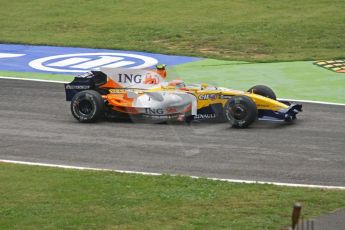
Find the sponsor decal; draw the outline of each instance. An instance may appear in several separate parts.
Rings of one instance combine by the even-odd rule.
[[[147,119],[154,120],[173,120],[177,119],[179,115],[177,114],[162,115],[158,115],[154,116],[145,114],[142,116]]]
[[[139,83],[148,84],[159,84],[160,80],[158,76],[154,74],[150,73],[148,73],[145,75],[139,74],[123,73],[119,73],[118,76],[118,81],[116,82],[128,84],[141,84]]]
[[[86,89],[90,89],[90,86],[88,85],[66,85],[66,87],[64,88],[69,89],[79,89],[77,90]]]
[[[172,115],[159,115],[155,116],[147,115],[143,115],[143,117],[151,120],[174,120],[178,118],[178,115],[174,114]]]
[[[212,119],[216,118],[216,114],[214,113],[210,113],[212,114],[199,114],[195,115],[195,117],[193,118],[198,119]]]
[[[113,94],[122,94],[130,92],[140,93],[138,94],[145,92],[141,90],[126,88],[128,89],[109,89],[109,92]]]
[[[80,78],[90,78],[94,76],[95,75],[91,72],[85,72],[87,73],[80,74],[76,77]]]
[[[216,94],[201,94],[200,96],[199,94],[199,99],[202,100],[214,100],[218,97],[217,96]]]
[[[45,71],[54,72],[84,72],[88,70],[94,69],[98,69],[101,67],[108,67],[115,68],[124,67],[134,69],[141,69],[151,67],[159,62],[154,58],[136,54],[122,53],[76,53],[74,54],[58,55],[41,58],[33,60],[29,64],[32,68]]]
[[[176,108],[174,107],[168,107],[170,108],[166,108],[166,113],[177,113],[178,112]]]
[[[128,92],[127,91],[123,89],[109,89],[109,92],[113,94],[120,94]]]
[[[141,83],[142,81],[142,75],[126,74],[120,74],[122,73],[118,74],[118,82],[121,83]]]
[[[20,54],[6,53],[0,53],[0,58],[12,58],[24,56],[26,54]]]
[[[233,96],[228,95],[220,95],[220,99],[229,99]]]
[[[7,44],[0,44],[0,69],[5,71],[28,72],[37,72],[58,73],[69,74],[86,72],[92,69],[97,69],[103,67],[135,69],[149,69],[160,62],[171,66],[200,60],[202,58],[168,55],[130,51],[103,49],[78,48],[74,47],[39,46]]]
[[[160,80],[158,76],[151,73],[147,73],[145,77],[145,80],[142,82],[145,84],[159,84]]]
[[[129,113],[136,113],[137,111],[135,108],[131,107],[126,107],[126,111]]]
[[[162,115],[164,114],[164,110],[160,108],[159,109],[145,108],[145,113],[151,115]]]

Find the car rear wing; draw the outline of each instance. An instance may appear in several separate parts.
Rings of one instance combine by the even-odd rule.
[[[96,89],[107,82],[107,75],[100,71],[91,71],[86,73],[76,76],[72,82],[65,85],[66,101],[71,101],[74,95],[81,91],[92,89],[94,90]]]

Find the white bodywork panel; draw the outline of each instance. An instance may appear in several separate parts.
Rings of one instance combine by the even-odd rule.
[[[103,67],[105,68],[101,68],[101,71],[107,75],[108,79],[112,80],[124,88],[131,88],[148,89],[153,87],[154,86],[160,85],[166,82],[164,78],[154,71],[150,70],[141,70],[117,68],[107,68]]]
[[[176,113],[183,113],[183,111],[191,105],[191,115],[197,115],[197,100],[195,96],[186,92],[180,91],[164,91],[146,92],[143,94],[139,95],[134,91],[129,90],[127,93],[128,97],[133,98],[134,101],[132,106],[141,112],[145,114],[164,115]],[[137,70],[133,69],[111,68],[101,68],[101,71],[107,75],[107,77],[125,89],[148,89],[162,85],[166,85],[169,83],[164,78],[154,71],[150,70]]]
[[[162,114],[178,113],[182,113],[187,107],[191,105],[191,115],[197,115],[197,101],[194,95],[183,92],[171,92],[159,91],[157,92],[147,92],[142,95],[138,96],[134,102],[133,106],[138,109],[142,108],[143,109],[149,108],[154,110],[158,109],[162,109]],[[145,114],[148,111],[146,110]]]

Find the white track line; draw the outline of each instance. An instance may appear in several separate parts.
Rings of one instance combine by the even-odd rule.
[[[50,80],[38,79],[34,79],[22,78],[12,77],[0,76],[0,79],[4,79],[17,80],[32,81],[42,82],[55,83],[68,83],[70,82],[62,81]]]
[[[160,176],[164,174],[160,173],[144,172],[135,171],[117,170],[97,168],[87,167],[74,166],[64,165],[53,164],[41,163],[21,161],[8,160],[0,159],[0,162],[5,163],[10,163],[26,165],[40,166],[60,168],[71,169],[83,170],[104,171],[120,173],[135,174],[155,176]],[[336,189],[345,190],[345,187],[341,186],[330,186],[322,185],[302,184],[286,183],[274,182],[256,181],[246,180],[228,179],[220,178],[206,177],[190,176],[186,176],[195,179],[201,179],[201,178],[210,180],[219,181],[229,182],[234,183],[257,184],[261,184],[281,186],[292,187],[310,188],[325,189]],[[175,174],[168,174],[171,176],[178,176]]]
[[[278,100],[287,101],[301,102],[310,103],[318,104],[331,105],[345,106],[345,103],[336,103],[330,102],[316,101],[300,99],[292,99],[278,98]],[[0,79],[8,79],[17,80],[34,81],[41,82],[58,83],[68,83],[70,82],[62,81],[49,80],[37,79],[30,79],[20,78],[12,77],[0,76]]]

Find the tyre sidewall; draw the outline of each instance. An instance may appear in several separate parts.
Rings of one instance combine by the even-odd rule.
[[[80,92],[74,96],[71,102],[71,111],[73,115],[78,121],[83,122],[94,122],[100,118],[102,111],[103,105],[103,101],[101,101],[101,96],[98,92],[94,91],[83,91],[81,92]],[[92,108],[91,112],[87,114],[82,113],[79,109],[79,104],[83,101],[87,101],[91,104]]]
[[[255,102],[250,98],[246,96],[236,96],[230,99],[229,99],[224,108],[224,114],[229,123],[234,127],[240,128],[244,128],[247,127],[254,122],[257,118],[257,108]],[[246,112],[246,114],[244,118],[240,120],[237,119],[231,115],[231,109],[239,105],[240,105],[245,108]]]

